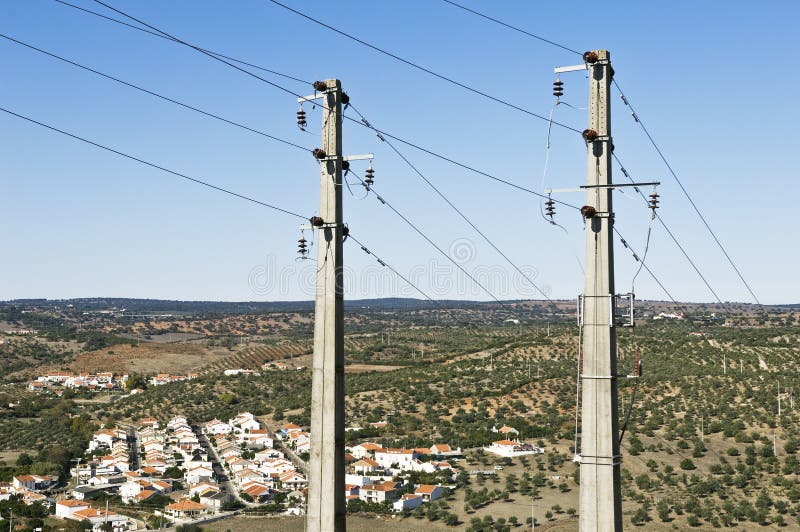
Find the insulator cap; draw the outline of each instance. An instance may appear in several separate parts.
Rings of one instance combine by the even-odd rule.
[[[342,163],[342,169],[346,171],[350,169],[350,162],[346,160],[343,160]]]
[[[598,55],[596,52],[592,51],[588,51],[583,54],[583,59],[585,63],[592,64],[596,63],[599,59]]]
[[[582,207],[580,211],[584,219],[590,219],[594,217],[597,213],[596,209],[592,206],[586,205]]]
[[[343,237],[347,237],[349,234],[349,227],[345,225],[342,228],[342,233]]]
[[[327,85],[325,82],[321,81],[315,81],[313,84],[313,88],[317,91],[324,91],[328,89]]]
[[[324,225],[324,221],[321,217],[317,216],[314,216],[309,219],[310,224],[314,227],[321,227]]]
[[[315,148],[312,153],[314,157],[320,160],[326,158],[327,156],[326,152],[320,148]]]
[[[350,97],[349,96],[346,92],[342,91],[341,94],[341,100],[342,104],[347,105],[349,105],[350,101]]]
[[[588,142],[592,142],[597,139],[599,135],[598,134],[595,130],[589,129],[587,129],[582,132],[582,136],[584,140]]]

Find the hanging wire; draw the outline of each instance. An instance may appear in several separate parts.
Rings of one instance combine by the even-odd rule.
[[[379,139],[390,147],[395,153],[399,157],[405,162],[407,166],[423,180],[437,195],[477,233],[507,262],[532,286],[547,300],[553,302],[548,294],[541,289],[533,280],[533,279],[511,260],[509,256],[500,249],[484,232],[479,229],[473,221],[458,208],[455,204],[392,143],[383,136],[381,131],[374,127],[358,109],[351,105],[353,109],[359,116],[363,124],[374,131]],[[368,172],[365,179],[361,181],[368,190],[373,190],[373,184],[367,184],[366,179],[373,177],[373,174]],[[445,256],[466,273],[449,255]],[[376,192],[376,196],[383,204],[385,202]],[[480,286],[481,286],[477,281],[473,281]],[[487,293],[489,291],[484,288]]]
[[[62,0],[53,0],[56,2],[84,13],[93,15],[100,18],[150,35],[182,44],[181,42],[176,39],[141,27],[73,4]],[[218,57],[225,59],[281,77],[302,83],[311,85],[311,82],[283,73],[217,52],[204,48],[200,49]]]
[[[218,115],[193,106],[140,86],[102,72],[64,57],[19,40],[4,34],[0,34],[0,38],[3,38],[9,41],[66,63],[104,78],[163,100],[206,116],[251,132],[292,147],[308,152],[310,149],[287,140],[275,136]]]
[[[546,150],[545,157],[541,179],[541,184],[540,189],[542,192],[539,203],[541,217],[550,224],[561,228],[567,235],[569,232],[565,227],[554,220],[552,214],[549,218],[545,215],[543,203],[546,200],[552,208],[554,203],[549,193],[544,197],[545,190],[544,190],[546,178],[548,171],[551,146],[552,119],[556,108],[559,104],[558,95],[556,101],[549,113],[546,140]]]
[[[577,309],[579,323],[577,372],[576,385],[576,397],[575,420],[574,448],[573,453],[574,456],[573,461],[575,461],[580,454],[578,445],[579,437],[580,425],[579,421],[580,407],[581,379],[583,356],[582,336],[583,331],[582,312],[582,301],[579,297],[579,305]]]
[[[306,216],[282,208],[221,187],[166,168],[156,164],[120,151],[57,128],[34,119],[17,113],[7,109],[0,107],[0,111],[40,126],[82,142],[150,167],[154,168],[181,178],[223,193],[269,208],[273,210],[299,218],[303,220],[308,220]]]

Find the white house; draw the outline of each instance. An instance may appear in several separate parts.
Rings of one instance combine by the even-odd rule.
[[[137,529],[135,523],[129,522],[127,517],[115,513],[115,512],[103,510],[98,510],[90,507],[90,508],[74,512],[71,519],[78,521],[88,520],[91,523],[93,532],[101,532],[106,524],[110,524],[112,528],[113,532],[120,532]]]
[[[57,480],[57,477],[54,478],[49,476],[31,475],[22,475],[20,476],[14,476],[13,479],[12,486],[17,490],[27,489],[33,491],[46,489],[49,487],[53,480]]]
[[[393,503],[393,510],[398,513],[404,510],[412,510],[422,505],[423,501],[422,497],[420,495],[412,494],[405,494],[398,500]]]
[[[232,426],[219,420],[215,419],[205,424],[204,428],[205,432],[212,435],[219,434],[230,434],[233,430]]]
[[[398,449],[388,448],[374,451],[374,460],[383,467],[387,469],[391,468],[404,469],[411,469],[412,460],[419,457],[413,449]]]
[[[73,518],[73,514],[78,511],[89,509],[91,506],[87,502],[70,499],[59,501],[56,504],[56,509],[55,513],[56,517],[65,518]]]
[[[367,502],[375,502],[380,503],[387,502],[392,503],[400,498],[399,497],[395,482],[388,481],[381,484],[373,484],[364,486],[360,489],[359,498]]]
[[[368,475],[385,472],[386,468],[376,461],[369,458],[364,458],[352,464],[353,471],[357,474]]]
[[[360,444],[350,447],[350,452],[356,459],[360,459],[365,457],[369,457],[373,456],[374,452],[379,451],[384,449],[380,445],[370,442],[365,442]]]
[[[497,429],[494,425],[491,430],[495,433],[498,433],[504,436],[519,436],[519,431],[512,427],[504,424],[501,428]]]
[[[185,473],[186,482],[190,485],[198,484],[198,483],[212,480],[213,476],[213,469],[210,467],[200,466],[196,466]]]
[[[544,453],[544,449],[528,444],[522,442],[507,440],[500,440],[492,443],[491,447],[485,447],[483,448],[485,452],[490,452],[505,457],[511,457],[527,455],[540,454]]]
[[[189,519],[194,518],[206,512],[205,506],[199,503],[186,499],[165,506],[165,511],[167,514],[177,519]]]
[[[235,418],[230,419],[227,423],[239,432],[257,430],[261,428],[261,424],[255,419],[254,415],[248,412],[238,413]]]
[[[436,500],[440,498],[444,495],[444,488],[438,485],[431,485],[421,484],[416,487],[414,494],[418,495],[422,498],[424,502],[428,502]]]

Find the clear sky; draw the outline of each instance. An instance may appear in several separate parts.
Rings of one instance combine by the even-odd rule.
[[[594,3],[460,0],[466,5],[577,50],[609,48],[620,85],[756,294],[765,303],[798,303],[796,205],[800,190],[796,151],[798,70],[792,61],[800,4],[790,0],[767,2],[621,2]],[[3,256],[0,268],[0,299],[110,296],[210,300],[286,300],[311,298],[315,264],[295,261],[299,220],[191,183],[0,113],[0,168]],[[339,77],[355,106],[378,128],[531,189],[576,187],[585,182],[585,147],[577,134],[554,126],[543,186],[547,122],[494,103],[398,62],[299,17],[266,0],[209,1],[203,0],[109,0],[110,4],[194,44],[307,80]],[[309,154],[151,97],[0,38],[0,106],[168,168],[310,216],[318,206],[319,167]],[[309,148],[319,145],[320,112],[308,107],[309,133],[295,125],[296,98],[180,45],[113,24],[50,0],[1,0],[0,32],[122,79]],[[578,56],[488,22],[438,0],[392,2],[285,0],[289,5],[428,68],[545,116],[552,110],[553,67],[580,63]],[[542,220],[540,200],[397,143],[397,147],[493,241],[555,298],[574,298],[582,289],[583,224],[575,211],[558,207],[556,217],[565,231]],[[375,153],[376,189],[502,299],[540,296],[384,144],[366,129],[349,122],[344,129],[345,154]],[[616,93],[612,124],[617,154],[637,181],[661,180],[662,216],[723,301],[753,301]],[[436,298],[489,299],[387,208],[356,186],[345,194],[345,217],[354,236]],[[676,300],[713,302],[714,298],[662,228],[655,224],[647,262]],[[345,244],[348,297],[419,297],[354,245]],[[617,228],[640,254],[651,217],[638,198],[616,192]],[[587,81],[583,73],[564,74],[566,106],[556,108],[553,118],[581,130],[586,127]],[[628,291],[637,264],[617,241],[617,291]],[[667,299],[655,282],[643,271],[634,286],[640,298]],[[313,92],[307,85],[264,73],[265,77],[301,95]],[[91,0],[70,0],[79,6],[120,17]],[[582,193],[563,193],[557,199],[582,206]]]

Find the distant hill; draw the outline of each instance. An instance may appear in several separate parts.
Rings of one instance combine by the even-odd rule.
[[[239,314],[273,312],[311,311],[314,307],[314,301],[238,302],[210,301],[188,301],[148,299],[110,298],[82,298],[58,300],[40,299],[20,299],[2,302],[0,304],[33,307],[51,307],[66,308],[70,306],[76,311],[93,312],[125,309],[126,313],[206,313]],[[457,300],[443,300],[434,302],[411,298],[381,298],[377,299],[345,300],[345,306],[352,308],[372,308],[392,310],[399,309],[421,309],[443,307],[472,308],[498,305],[494,302],[467,301]]]
[[[250,301],[238,302],[216,301],[191,301],[102,297],[90,298],[60,299],[19,299],[0,302],[0,307],[7,306],[71,309],[75,311],[88,312],[114,311],[120,312],[124,309],[126,314],[147,313],[200,314],[216,313],[221,314],[252,314],[270,312],[308,312],[314,309],[314,301]],[[495,302],[460,300],[439,300],[432,302],[427,300],[411,298],[381,298],[375,299],[345,300],[345,307],[353,309],[366,308],[386,310],[418,310],[440,308],[476,309],[497,307],[499,303]],[[683,308],[704,312],[725,311],[724,307],[714,303],[673,303],[665,301],[652,301],[640,300],[636,303],[643,309],[651,310],[669,308]],[[550,302],[535,300],[509,300],[500,303],[529,307],[538,306],[546,307]],[[729,303],[730,308],[745,312],[758,310],[758,306],[747,303]],[[769,309],[800,310],[800,303],[764,306]],[[558,307],[573,309],[575,304],[573,300],[553,300]]]

